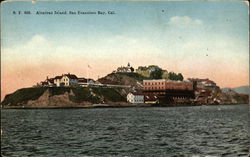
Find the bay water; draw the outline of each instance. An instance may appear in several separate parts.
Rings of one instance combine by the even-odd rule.
[[[172,107],[141,107],[119,108],[92,108],[70,109],[1,109],[1,155],[6,156],[51,156],[70,157],[74,156],[78,157],[91,156],[167,156],[171,157],[186,156],[190,157],[209,156],[224,157],[228,156],[232,157],[249,155],[249,105],[221,105],[217,106]]]

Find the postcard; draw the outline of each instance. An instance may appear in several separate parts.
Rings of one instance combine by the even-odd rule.
[[[1,156],[126,156],[177,156],[198,157],[249,156],[248,124],[249,112],[249,95],[250,91],[249,80],[249,3],[245,1],[92,1],[6,1],[1,3]]]

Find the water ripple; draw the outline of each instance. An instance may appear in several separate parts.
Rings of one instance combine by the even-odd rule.
[[[84,109],[63,109],[11,110],[7,109],[1,110],[1,124],[3,132],[1,146],[2,156],[75,156],[79,157],[88,156],[148,156],[191,157],[245,157],[249,156],[249,144],[250,146],[248,131],[248,105],[220,106],[218,111],[218,106],[194,107],[178,107],[166,108],[162,107],[148,108],[106,108]]]

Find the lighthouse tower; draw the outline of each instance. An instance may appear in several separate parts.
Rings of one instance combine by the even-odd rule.
[[[130,63],[128,61],[127,68],[131,68]]]

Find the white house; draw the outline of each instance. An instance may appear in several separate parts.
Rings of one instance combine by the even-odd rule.
[[[144,103],[144,95],[141,93],[132,92],[128,94],[127,97],[127,101],[131,103],[139,104],[140,103]]]
[[[56,76],[54,79],[54,83],[57,87],[64,86],[77,86],[78,84],[78,80],[77,76],[69,73],[68,74],[64,74],[61,76]]]
[[[58,87],[62,86],[61,85],[61,80],[62,76],[56,76],[54,79],[54,84]]]

